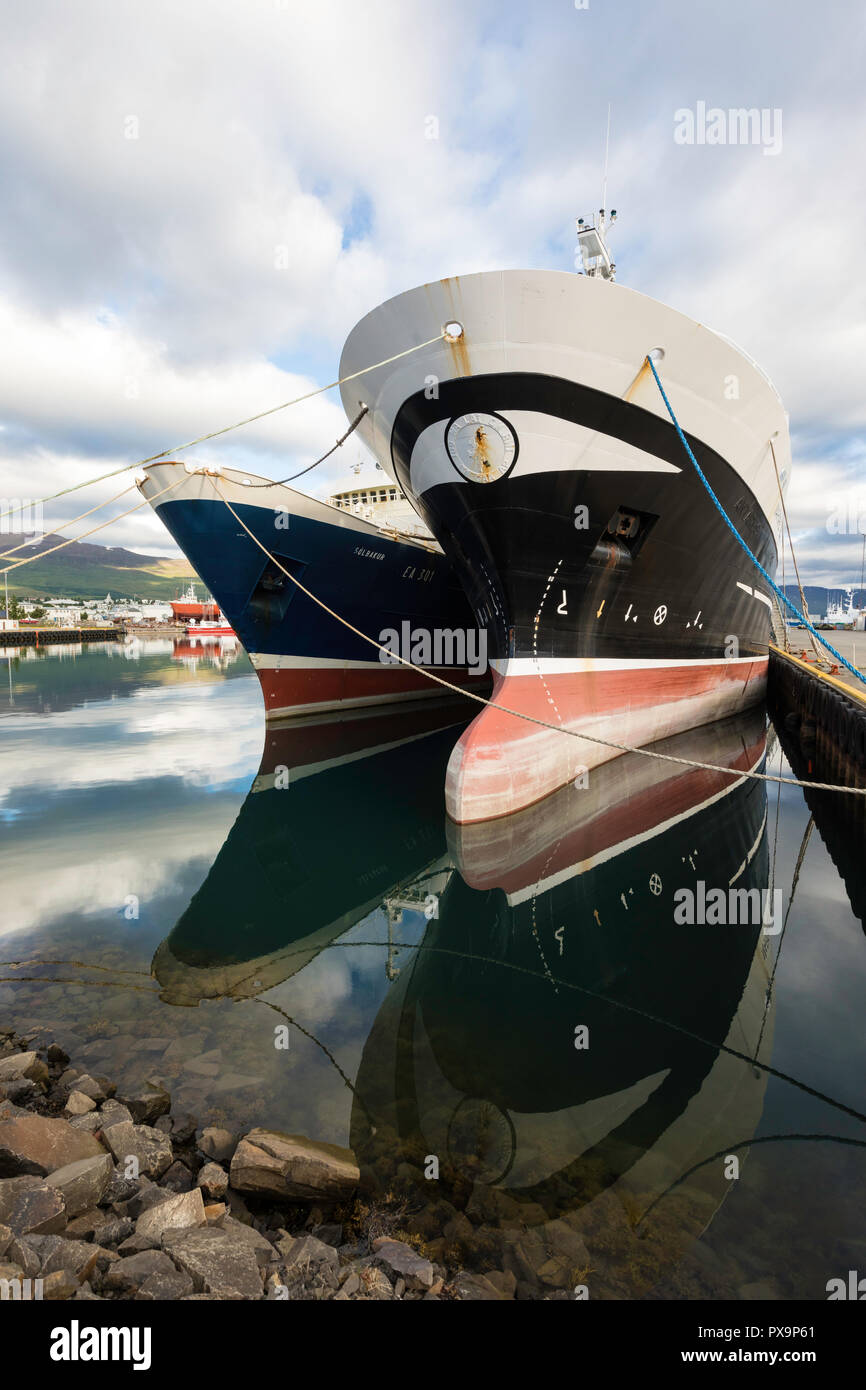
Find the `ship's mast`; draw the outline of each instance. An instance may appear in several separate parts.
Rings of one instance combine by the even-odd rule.
[[[611,256],[606,237],[606,228],[616,220],[616,209],[611,210],[608,221],[607,206],[607,189],[611,108],[608,104],[603,178],[602,183],[602,205],[599,210],[597,221],[587,221],[583,218],[577,218],[577,235],[583,266],[583,273],[592,278],[602,278],[611,282],[615,280],[616,267]]]

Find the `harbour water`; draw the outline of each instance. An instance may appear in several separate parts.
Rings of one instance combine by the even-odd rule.
[[[586,1287],[598,1298],[825,1299],[827,1282],[866,1265],[866,1215],[858,1198],[866,1173],[866,1043],[859,1004],[866,984],[866,941],[846,889],[799,790],[629,754],[507,821],[461,830],[446,822],[441,786],[449,753],[465,722],[466,708],[439,702],[367,718],[265,729],[258,683],[240,647],[148,640],[44,649],[0,656],[2,929],[0,1023],[61,1044],[75,1061],[126,1086],[156,1077],[172,1091],[172,1110],[241,1133],[258,1124],[352,1147],[372,1182],[407,1194],[407,1223],[437,1255],[454,1250],[469,1269],[514,1269],[524,1295]],[[761,763],[764,717],[748,716],[656,746],[671,756],[744,771]],[[770,729],[766,770],[791,774]]]

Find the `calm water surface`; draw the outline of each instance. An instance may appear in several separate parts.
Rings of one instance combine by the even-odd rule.
[[[447,705],[265,731],[258,685],[243,653],[227,644],[202,652],[167,639],[0,656],[0,955],[0,1022],[59,1040],[77,1063],[126,1085],[157,1077],[172,1091],[174,1111],[243,1131],[258,1123],[350,1146],[378,1184],[407,1192],[414,1227],[438,1253],[447,1247],[475,1269],[511,1269],[528,1292],[566,1291],[581,1282],[601,1298],[825,1298],[828,1279],[866,1268],[866,1029],[866,939],[850,900],[863,903],[858,846],[813,824],[801,792],[631,754],[518,816],[473,829],[445,825],[442,789],[445,765],[465,715]],[[738,769],[760,764],[790,772],[762,716],[749,716],[669,741],[671,754]],[[699,920],[716,888],[740,921],[682,920],[691,904]]]

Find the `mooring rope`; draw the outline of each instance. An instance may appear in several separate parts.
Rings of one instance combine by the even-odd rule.
[[[768,441],[773,462],[785,528],[787,535],[799,591],[803,614],[807,613],[807,603],[801,579],[789,523],[787,511],[774,445],[772,438]],[[814,637],[810,635],[810,641],[817,661],[820,657]],[[786,649],[788,648],[787,633],[787,625],[784,621],[784,615],[779,611],[784,624],[784,636]],[[782,588],[785,589],[784,578],[784,537],[782,541],[783,581]]]
[[[339,448],[354,431],[368,412],[369,408],[365,404],[355,417],[346,431],[325,454],[298,472],[284,479],[248,484],[252,488],[271,488],[285,485],[294,481],[318,466]]]
[[[540,727],[601,746],[677,764],[725,774],[735,778],[746,778],[816,790],[838,791],[866,797],[866,789],[807,781],[748,770],[735,769],[661,753],[651,749],[617,742],[549,723],[537,717],[510,708],[463,688],[404,658],[358,628],[326,604],[283,566],[277,558],[255,535],[222,492],[215,477],[209,474],[213,487],[230,512],[265,556],[313,602],[347,629],[388,657],[390,662],[402,664],[457,695]]]
[[[681,428],[662,384],[658,371],[652,358],[648,355],[646,359],[651,369],[668,412],[681,442],[699,477],[722,518],[735,539],[776,594],[794,615],[823,646],[862,683],[866,684],[866,677],[823,637],[777,585],[743,539],[731,521],[699,464]]]
[[[6,575],[19,567],[36,562],[72,544],[84,540],[88,537],[130,515],[156,498],[179,487],[185,480],[185,475],[154,495],[154,499],[147,499],[115,517],[110,518],[87,531],[81,535],[67,539],[56,545],[31,556],[21,559],[0,571],[0,574]],[[133,484],[126,491],[132,490]]]
[[[134,482],[124,487],[121,491],[85,512],[60,523],[52,529],[40,532],[40,539],[44,540],[50,536],[59,534],[61,527],[65,528],[75,524],[117,500],[135,487]],[[36,543],[31,537],[23,541],[18,545],[0,555],[0,560],[8,558],[23,548]]]
[[[89,480],[0,513],[0,522],[7,517],[129,471],[178,453],[214,438],[218,437],[303,402],[430,346],[444,338],[444,330],[432,338],[417,344],[380,361],[256,414],[188,441]],[[351,428],[343,438],[347,438]]]

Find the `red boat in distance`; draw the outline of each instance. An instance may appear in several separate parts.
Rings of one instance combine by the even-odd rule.
[[[218,605],[212,600],[201,600],[197,598],[192,582],[182,596],[170,604],[174,621],[188,623],[192,621],[200,621],[204,619],[211,621],[217,619],[219,615]]]

